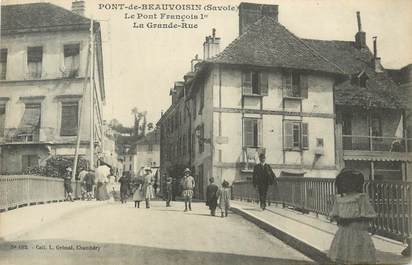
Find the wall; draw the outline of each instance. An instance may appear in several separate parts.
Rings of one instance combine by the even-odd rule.
[[[2,36],[1,48],[8,48],[7,69],[6,80],[0,81],[2,102],[6,102],[5,132],[11,132],[18,127],[25,108],[24,100],[20,97],[44,97],[41,101],[41,115],[40,142],[53,142],[52,149],[56,149],[54,153],[65,155],[74,155],[74,146],[77,136],[60,136],[61,118],[61,105],[64,100],[77,101],[83,93],[89,37],[88,31],[64,31],[66,32],[38,33],[33,33]],[[102,124],[102,104],[101,85],[98,80],[97,69],[100,65],[96,64],[95,72],[97,88],[94,92],[95,103],[94,108],[94,117],[92,122],[90,115],[91,110],[90,99],[90,81],[86,82],[87,88],[86,93],[83,97],[84,101],[81,124],[81,142],[86,145],[90,138],[90,125],[94,123],[95,139],[101,146],[102,136],[101,130]],[[75,78],[65,78],[62,72],[64,68],[64,44],[80,43],[80,57],[79,76]],[[27,73],[27,47],[43,46],[42,77],[38,80],[29,80]],[[71,144],[71,146],[60,146],[56,144]],[[7,140],[3,138],[0,143]]]
[[[335,81],[331,77],[313,74],[309,74],[308,79],[309,86],[308,99],[302,99],[302,102],[287,104],[283,109],[282,90],[282,79],[281,72],[276,70],[269,70],[268,89],[268,95],[263,97],[261,101],[259,97],[248,99],[244,109],[253,110],[242,112],[241,70],[233,68],[222,68],[220,74],[221,78],[219,81],[219,71],[217,67],[212,71],[217,79],[214,83],[213,92],[213,103],[214,107],[213,120],[213,138],[222,137],[228,142],[219,144],[215,142],[215,148],[213,157],[214,175],[222,179],[229,180],[251,178],[251,172],[240,172],[239,163],[243,161],[242,145],[243,139],[242,117],[254,117],[262,119],[263,125],[262,142],[266,152],[267,160],[278,174],[281,170],[301,171],[305,172],[305,176],[316,177],[332,177],[336,175],[335,156],[333,86]],[[283,152],[283,119],[299,120],[308,123],[309,129],[309,149],[301,152]],[[315,156],[316,138],[324,138],[324,156]],[[294,112],[293,116],[287,111]],[[302,115],[299,114],[302,107]]]

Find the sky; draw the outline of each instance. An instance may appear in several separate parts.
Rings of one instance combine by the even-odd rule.
[[[193,11],[167,12],[171,14],[205,14],[209,17],[202,20],[188,21],[198,23],[198,29],[138,29],[131,27],[134,21],[145,24],[151,20],[139,20],[125,19],[125,13],[133,14],[140,13],[148,15],[159,12],[99,9],[99,4],[137,4],[162,3],[196,4],[220,6],[238,6],[241,1],[237,0],[101,0],[86,0],[86,16],[100,21],[102,29],[106,95],[106,103],[104,107],[104,119],[109,121],[114,118],[126,125],[132,125],[133,119],[130,110],[136,106],[139,110],[148,112],[148,121],[156,123],[160,117],[162,109],[165,112],[172,102],[169,92],[175,81],[183,80],[183,75],[190,70],[190,62],[196,54],[203,58],[203,44],[205,36],[211,35],[212,28],[216,28],[216,35],[221,38],[221,51],[238,36],[238,10],[217,12]],[[353,40],[357,30],[356,11],[360,11],[363,31],[367,33],[367,45],[372,48],[372,36],[378,36],[378,54],[381,58],[383,66],[387,68],[400,68],[412,62],[412,1],[405,0],[250,0],[248,2],[279,5],[279,22],[299,37],[328,40]],[[37,2],[49,2],[70,9],[72,0],[33,1],[29,0],[1,0],[2,4],[15,4]]]

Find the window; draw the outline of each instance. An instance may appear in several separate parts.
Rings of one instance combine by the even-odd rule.
[[[204,138],[205,140],[204,133],[204,124],[203,124],[198,127],[199,133],[198,143],[199,153],[202,153],[204,150]]]
[[[22,171],[23,171],[29,168],[38,166],[38,156],[36,155],[22,155]]]
[[[20,141],[35,141],[35,138],[39,136],[40,123],[41,119],[41,106],[40,104],[32,103],[29,103],[25,104],[25,110],[16,133],[17,140]]]
[[[194,110],[193,114],[194,112],[193,119],[195,119],[197,115],[197,101],[195,96],[193,99],[193,106]]]
[[[308,79],[306,75],[300,73],[292,72],[286,72],[282,75],[283,79],[282,82],[284,94],[285,97],[289,97],[308,98]]]
[[[285,149],[290,150],[295,150],[308,149],[308,125],[307,123],[303,123],[299,121],[285,121],[284,124],[284,141]]]
[[[42,72],[43,47],[29,47],[28,49],[27,58],[27,62],[29,74],[29,78],[41,78]]]
[[[68,45],[64,45],[64,70],[65,76],[70,78],[77,77],[79,72],[80,56],[79,57],[80,51],[80,44],[70,44]]]
[[[201,95],[199,95],[200,99],[199,114],[200,115],[201,115],[203,110],[204,104],[204,85],[201,85],[199,94]]]
[[[130,163],[129,167],[129,171],[133,170],[132,169],[132,165]]]
[[[248,71],[242,73],[242,87],[243,95],[262,95],[260,96],[268,95],[268,74],[265,72]]]
[[[7,68],[7,64],[8,50],[4,48],[2,49],[0,49],[0,80],[5,80],[6,78]]]
[[[78,131],[78,102],[62,102],[61,120],[61,124],[60,135],[63,136],[76,136]]]
[[[0,105],[0,137],[3,137],[4,136],[5,120],[6,110],[5,105]]]
[[[243,134],[244,138],[243,145],[246,147],[261,147],[262,145],[262,121],[261,119],[251,118],[244,118],[243,121]]]

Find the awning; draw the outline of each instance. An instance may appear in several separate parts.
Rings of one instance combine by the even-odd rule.
[[[382,152],[378,151],[372,152],[348,151],[344,151],[344,160],[366,161],[412,161],[411,153],[391,152]]]
[[[38,105],[34,105],[30,106],[31,105],[26,105],[26,108],[23,115],[16,133],[16,135],[23,134],[30,134],[32,133],[40,127],[40,120],[41,110],[39,106]]]

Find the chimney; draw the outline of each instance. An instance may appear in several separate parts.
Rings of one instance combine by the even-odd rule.
[[[366,33],[362,31],[362,29],[360,13],[359,11],[356,12],[357,16],[358,31],[355,36],[355,46],[359,49],[366,48]]]
[[[220,37],[216,37],[216,29],[213,28],[212,31],[212,36],[206,36],[205,41],[203,45],[204,54],[203,59],[206,60],[213,57],[219,53],[220,51]]]
[[[201,63],[201,58],[200,60],[197,54],[196,54],[195,58],[191,60],[191,72],[195,72],[197,69],[196,70],[196,66],[200,61]]]
[[[73,12],[79,15],[84,16],[85,14],[85,1],[81,0],[74,0],[72,3],[72,12]]]
[[[277,23],[278,19],[278,5],[269,5],[250,3],[244,3],[244,2],[239,5],[239,36],[246,32],[248,27],[264,16],[272,17]]]
[[[373,39],[373,53],[372,66],[373,66],[376,73],[382,73],[383,71],[383,66],[381,64],[381,58],[377,56],[377,36],[374,36]]]

